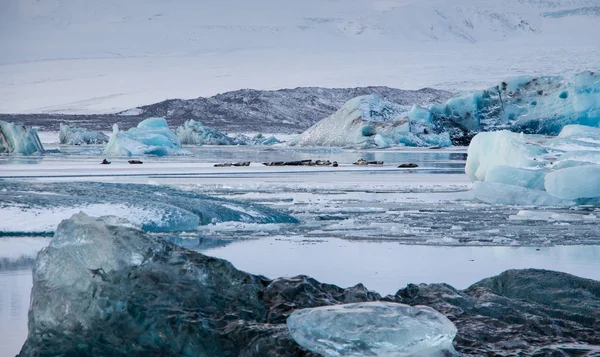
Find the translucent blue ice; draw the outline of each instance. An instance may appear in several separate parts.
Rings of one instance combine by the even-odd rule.
[[[107,135],[101,132],[95,131],[90,131],[86,129],[82,128],[73,128],[65,124],[61,123],[60,126],[59,138],[60,144],[73,145],[82,145],[99,144],[103,144],[107,143],[109,139]]]
[[[294,340],[306,349],[327,357],[351,356],[355,357],[370,356],[405,356],[424,357],[457,355],[452,345],[457,330],[453,323],[440,313],[427,306],[410,306],[402,304],[381,302],[370,302],[302,309],[295,312],[287,319],[288,328]]]
[[[35,154],[36,153],[41,154],[45,151],[39,138],[36,130],[30,127],[26,127],[9,123],[4,121],[0,121],[0,153],[9,153],[27,155]]]
[[[230,221],[236,221],[254,223],[297,223],[296,219],[284,213],[259,205],[218,198],[158,185],[117,184],[93,182],[43,183],[0,181],[0,211],[10,212],[17,210],[19,216],[35,216],[32,220],[58,224],[64,217],[80,211],[101,216],[106,215],[119,215],[140,226],[144,231],[153,232],[195,231],[201,225]],[[39,222],[32,222],[32,228]]]
[[[153,155],[157,156],[178,155],[190,154],[181,148],[181,144],[176,134],[170,130],[166,121],[164,118],[149,118],[139,123],[137,126],[126,131],[120,131],[115,123],[113,127],[113,132],[107,145],[104,150],[104,155],[115,156]]]
[[[178,137],[183,145],[272,145],[281,142],[273,136],[267,137],[260,133],[251,138],[242,134],[238,134],[234,137],[230,137],[227,133],[208,127],[197,121],[192,119],[186,121],[183,125],[177,128],[176,132]]]

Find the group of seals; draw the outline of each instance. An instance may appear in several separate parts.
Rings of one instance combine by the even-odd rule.
[[[143,164],[143,162],[139,160],[129,160],[128,163],[131,164]],[[103,160],[100,164],[104,165],[108,165],[112,163],[106,159],[103,159]]]
[[[238,162],[234,163],[229,163],[215,164],[214,167],[231,167],[231,166],[235,167],[250,166],[250,163],[252,162]]]
[[[320,160],[313,161],[309,159],[310,160],[291,161],[283,162],[285,161],[275,162],[266,162],[262,165],[269,166],[328,166],[332,165],[334,167],[338,167],[337,161],[332,162],[328,160],[324,161]]]
[[[354,165],[382,165],[385,163],[382,161],[367,161],[361,158],[356,163],[355,161]]]

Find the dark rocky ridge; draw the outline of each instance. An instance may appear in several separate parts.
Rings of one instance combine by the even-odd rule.
[[[300,88],[269,91],[246,89],[224,93],[208,98],[202,97],[188,100],[174,99],[141,107],[143,113],[133,116],[125,116],[118,113],[101,115],[28,114],[0,114],[0,120],[26,125],[38,126],[43,130],[57,130],[61,121],[71,126],[95,130],[110,131],[113,123],[118,123],[121,129],[128,129],[147,117],[156,116],[167,118],[172,128],[182,125],[185,120],[192,119],[198,120],[207,126],[230,132],[254,132],[299,133],[338,110],[346,101],[361,95],[374,94],[384,99],[403,105],[441,103],[450,98],[452,93],[445,91],[426,88],[417,91],[403,90],[385,87],[335,88],[301,87]]]
[[[34,270],[34,283],[29,321],[29,336],[19,356],[218,356],[260,357],[265,356],[316,356],[297,345],[291,338],[285,326],[286,317],[296,309],[334,304],[380,300],[431,306],[449,317],[458,327],[455,348],[466,356],[591,356],[600,354],[600,282],[579,278],[568,274],[539,270],[513,270],[479,282],[461,292],[446,284],[410,285],[393,296],[382,297],[360,285],[344,289],[303,276],[274,280],[240,271],[228,262],[181,248],[159,238],[131,228],[113,225],[80,214],[61,223],[49,247],[39,253]]]

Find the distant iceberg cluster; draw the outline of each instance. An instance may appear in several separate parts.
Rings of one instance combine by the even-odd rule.
[[[167,122],[164,118],[150,118],[140,122],[137,126],[126,131],[120,131],[115,123],[113,127],[113,133],[109,141],[104,150],[104,155],[115,156],[124,156],[153,155],[157,156],[178,155],[184,155],[189,153],[181,147],[181,142],[175,133],[169,129]]]
[[[395,145],[420,146],[451,146],[450,136],[446,133],[436,134],[427,130],[428,123],[423,123],[424,118],[416,113],[411,118],[408,114],[414,112],[410,108],[384,100],[374,95],[368,95],[355,98],[349,101],[335,113],[319,122],[288,143],[293,146],[350,146],[387,147]]]
[[[10,123],[4,121],[0,121],[0,153],[18,154],[25,155],[29,155],[37,153],[41,154],[44,153],[44,148],[39,138],[36,130],[30,127],[26,127]]]
[[[109,141],[109,137],[105,134],[101,132],[97,131],[90,131],[86,129],[82,128],[74,128],[62,123],[60,125],[59,140],[60,144],[71,145],[94,145],[105,144]]]
[[[260,133],[253,137],[249,137],[242,134],[238,134],[234,137],[229,136],[228,134],[206,126],[199,122],[192,119],[186,121],[183,125],[177,128],[176,132],[177,136],[183,145],[271,145],[279,143],[281,142],[273,136],[267,137]]]
[[[476,198],[489,203],[524,205],[566,206],[587,204],[600,205],[600,129],[581,125],[566,125],[557,137],[519,134],[506,131],[481,133],[474,137],[468,150],[468,157],[465,171],[474,182],[474,194]]]

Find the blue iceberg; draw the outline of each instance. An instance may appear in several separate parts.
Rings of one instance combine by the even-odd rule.
[[[136,226],[148,232],[167,232],[196,231],[200,225],[231,221],[254,223],[297,223],[296,219],[282,212],[260,205],[218,198],[159,185],[116,184],[93,182],[39,183],[6,181],[0,181],[0,209],[3,213],[4,220],[0,222],[0,231],[12,233],[48,234],[53,231],[61,220],[79,212],[100,216],[113,215],[125,218]]]
[[[82,128],[74,128],[62,123],[60,125],[59,140],[60,144],[71,145],[94,145],[105,144],[109,141],[109,137],[105,134],[101,132],[95,131],[90,131],[86,129]]]
[[[29,155],[37,153],[41,155],[45,151],[41,142],[35,129],[3,121],[0,121],[0,154],[4,153],[13,154]]]
[[[177,128],[176,133],[182,145],[272,145],[281,142],[273,136],[267,137],[260,133],[251,138],[242,134],[238,134],[234,137],[230,137],[227,133],[205,126],[200,122],[192,119],[186,121],[183,125]]]
[[[452,145],[448,132],[433,133],[433,125],[427,111],[417,106],[407,107],[384,100],[374,95],[367,95],[354,98],[347,102],[335,113],[317,123],[289,142],[289,145],[305,146],[372,147],[411,146],[448,146]]]
[[[154,155],[154,156],[183,155],[190,153],[182,149],[180,141],[176,134],[170,130],[166,121],[164,118],[149,118],[139,123],[137,126],[126,131],[119,131],[117,124],[113,125],[113,133],[104,150],[104,155],[115,156]]]
[[[568,206],[575,205],[600,205],[600,128],[580,125],[566,125],[557,137],[521,134],[505,131],[477,134],[473,139],[468,150],[468,157],[465,170],[468,176],[474,181],[474,194],[477,199],[491,203],[526,205]]]

